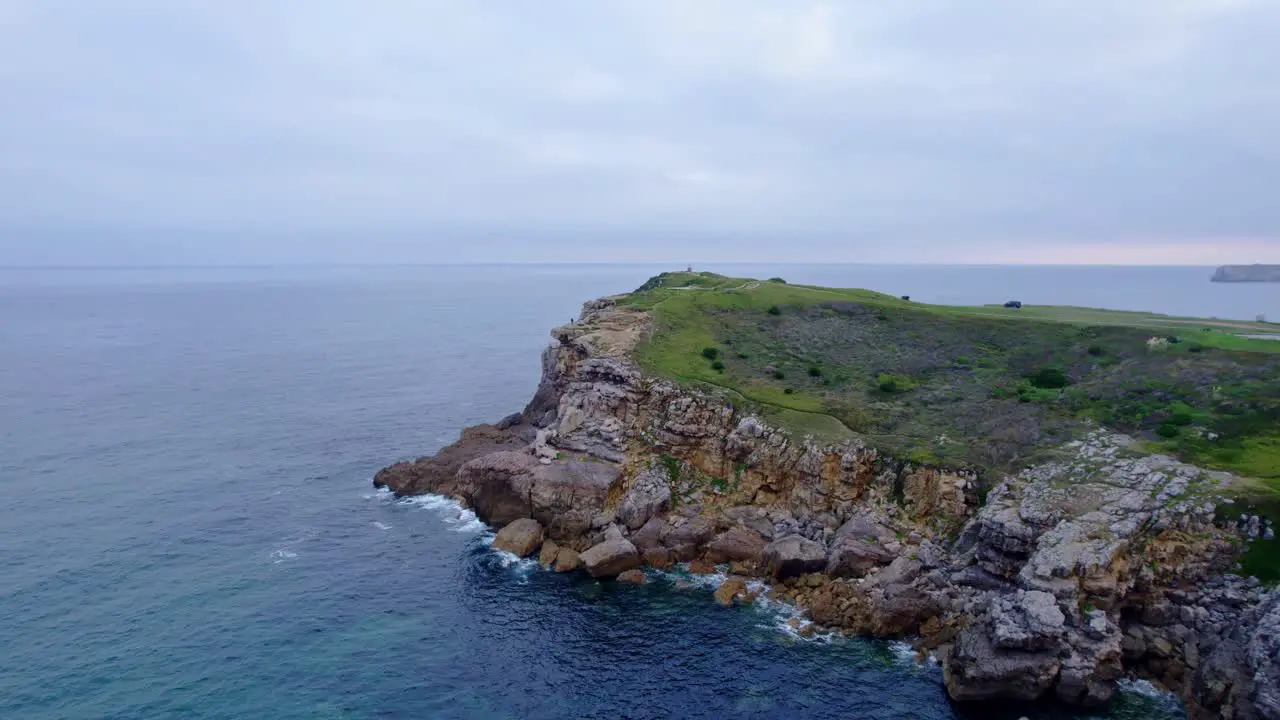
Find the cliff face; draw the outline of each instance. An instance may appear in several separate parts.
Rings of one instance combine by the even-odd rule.
[[[896,461],[855,440],[833,445],[793,436],[743,410],[731,394],[690,388],[642,373],[631,357],[650,326],[649,315],[606,299],[586,304],[579,322],[554,330],[555,344],[544,353],[542,383],[526,410],[495,425],[475,427],[435,456],[386,468],[374,480],[400,494],[440,493],[457,497],[495,526],[530,517],[545,529],[544,565],[607,577],[641,565],[728,563],[732,573],[767,578],[775,596],[807,608],[815,623],[856,633],[917,638],[921,647],[939,652],[949,693],[958,700],[1057,698],[1088,706],[1107,701],[1126,670],[1152,677],[1175,689],[1204,717],[1280,718],[1280,601],[1253,581],[1222,574],[1234,561],[1236,536],[1214,524],[1215,495],[1228,478],[1162,457],[1134,455],[1126,438],[1100,431],[1060,449],[1060,459],[1006,478],[981,499],[975,475]],[[743,595],[726,583],[724,601]]]
[[[1212,278],[1212,282],[1280,282],[1280,265],[1266,265],[1257,264],[1253,265],[1237,265],[1219,266]]]

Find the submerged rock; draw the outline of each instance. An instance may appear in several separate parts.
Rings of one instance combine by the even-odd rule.
[[[617,577],[617,582],[638,585],[642,585],[647,584],[648,580],[644,572],[638,569],[631,569],[620,573]]]

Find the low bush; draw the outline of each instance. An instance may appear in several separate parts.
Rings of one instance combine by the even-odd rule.
[[[892,394],[910,391],[916,387],[916,383],[911,378],[901,375],[886,373],[882,373],[877,376],[877,387],[883,392]]]
[[[1058,389],[1067,387],[1070,383],[1069,379],[1066,374],[1062,369],[1054,367],[1044,367],[1029,376],[1028,380],[1034,387],[1042,389]]]
[[[786,284],[786,282],[783,278],[779,277],[774,277],[769,279],[769,282],[784,284]]]
[[[725,368],[724,362],[717,360],[711,364],[712,369],[718,372],[723,372]]]
[[[824,374],[821,368],[817,366],[810,366],[807,372],[810,377],[820,377]]]
[[[781,314],[780,308],[776,305],[772,305],[767,309],[768,314],[777,316]]]
[[[780,370],[774,370],[772,375],[775,379],[780,380],[785,379],[785,373]]]
[[[1180,432],[1178,426],[1170,422],[1165,422],[1158,426],[1156,433],[1160,436],[1166,438],[1174,438],[1178,436]]]
[[[711,360],[715,360],[719,354],[719,349],[712,347],[707,347],[702,350],[702,355],[706,358]]]

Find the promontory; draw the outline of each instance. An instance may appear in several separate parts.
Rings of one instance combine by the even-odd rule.
[[[747,579],[765,580],[771,597],[803,608],[818,627],[854,634],[905,639],[939,658],[949,696],[959,702],[1050,699],[1081,707],[1106,704],[1127,675],[1149,679],[1182,696],[1193,718],[1280,718],[1280,549],[1274,526],[1280,506],[1280,341],[1248,337],[1276,332],[1273,326],[1061,307],[936,306],[871,292],[726,277],[709,273],[674,272],[655,276],[634,292],[587,302],[578,320],[553,331],[554,342],[543,354],[541,384],[525,409],[494,424],[472,427],[435,455],[385,468],[374,480],[399,495],[434,493],[455,497],[500,530],[495,546],[539,558],[547,568],[609,579],[644,566],[730,573],[715,599],[726,605],[750,600]]]
[[[1228,265],[1219,267],[1211,279],[1215,282],[1233,283],[1256,282],[1273,282],[1280,283],[1280,265],[1271,265],[1255,264],[1253,265]]]

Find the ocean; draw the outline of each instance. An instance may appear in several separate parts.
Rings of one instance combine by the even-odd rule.
[[[917,663],[903,645],[856,639],[802,639],[787,630],[784,606],[719,609],[706,585],[680,591],[667,575],[641,588],[549,573],[490,550],[488,530],[466,511],[440,498],[397,500],[370,487],[373,473],[388,463],[435,451],[469,424],[494,420],[520,408],[535,389],[548,330],[575,315],[584,300],[633,288],[664,267],[589,265],[538,266],[53,269],[0,269],[0,718],[911,718],[1060,717],[1057,708],[962,709],[948,703],[935,663]],[[1280,319],[1280,285],[1213,285],[1210,268],[722,266],[695,269],[830,285],[864,286],[925,301],[1059,303],[1249,319],[1263,312]],[[1181,718],[1176,702],[1136,682],[1096,718]]]

